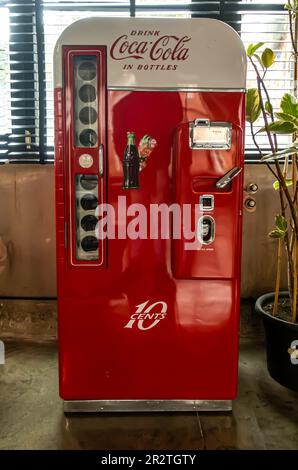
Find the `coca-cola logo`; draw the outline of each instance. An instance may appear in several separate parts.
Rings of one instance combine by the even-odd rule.
[[[188,44],[191,38],[189,36],[163,35],[158,31],[153,31],[149,32],[148,37],[145,37],[147,32],[137,31],[131,31],[130,35],[124,34],[118,37],[111,46],[110,55],[114,60],[125,60],[129,59],[159,61],[184,61],[188,59],[189,55],[189,51]]]

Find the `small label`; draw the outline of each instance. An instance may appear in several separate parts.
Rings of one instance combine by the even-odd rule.
[[[79,158],[79,165],[83,168],[90,168],[93,164],[93,159],[91,155],[87,154],[82,154]]]

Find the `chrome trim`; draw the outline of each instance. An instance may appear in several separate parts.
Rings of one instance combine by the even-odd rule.
[[[231,149],[232,135],[232,127],[231,123],[227,122],[215,121],[211,121],[208,119],[203,119],[199,118],[189,123],[189,147],[192,149],[204,149],[229,150]],[[211,132],[217,128],[226,129],[227,135],[226,142],[221,144],[213,141],[212,140]],[[197,141],[195,135],[195,130],[199,128],[206,130],[210,130],[210,136],[208,141],[208,136],[200,142]]]
[[[116,91],[153,91],[159,92],[157,91],[175,92],[179,91],[186,92],[239,92],[246,93],[246,88],[213,88],[191,87],[148,87],[126,86],[107,86],[107,90]]]
[[[73,201],[74,195],[72,192],[72,181],[69,177],[69,218],[68,216],[69,224],[69,235],[68,233],[70,244],[69,243],[70,262],[71,266],[86,267],[95,267],[102,266],[104,262],[104,245],[102,239],[101,248],[101,262],[96,263],[92,262],[80,263],[76,262],[76,258],[73,252],[73,240],[72,219]],[[90,49],[79,50],[75,48],[67,51],[67,61],[68,75],[71,76],[73,72],[70,68],[70,62],[69,55],[75,52],[79,55],[83,55],[83,56],[94,53],[94,49]],[[71,107],[71,100],[66,100],[66,114],[71,115],[72,110]],[[71,168],[71,158],[68,158],[68,165],[69,175],[72,175]],[[72,147],[72,136],[69,132],[69,138],[68,145],[70,150]],[[100,142],[104,141],[103,127],[101,125],[101,129]],[[103,68],[99,67],[98,71],[100,75],[101,82],[102,82]],[[98,109],[101,105],[101,115],[104,115],[103,108],[103,100],[101,100],[100,106],[98,103]],[[103,200],[103,184],[101,184],[101,203]],[[101,61],[102,57],[102,52],[98,51]]]
[[[98,238],[98,246],[96,250],[88,252],[84,251],[81,245],[82,240],[87,236],[93,236],[97,239],[96,231],[85,231],[81,226],[81,221],[83,217],[88,215],[92,215],[96,216],[96,209],[90,209],[85,210],[81,205],[81,200],[84,196],[89,195],[94,195],[98,201],[98,185],[100,184],[98,175],[90,173],[90,175],[95,175],[97,183],[95,187],[87,190],[83,188],[80,182],[80,177],[85,174],[75,174],[75,188],[76,210],[75,216],[76,218],[76,259],[82,262],[98,261],[99,257],[99,244],[100,240]]]
[[[218,189],[222,189],[226,187],[233,179],[241,173],[242,169],[241,167],[235,167],[230,170],[222,177],[216,182],[216,186]]]
[[[215,221],[213,217],[209,215],[204,215],[199,218],[197,225],[197,238],[202,245],[209,245],[214,242],[215,236]],[[204,241],[203,236],[204,236],[203,231],[203,221],[208,219],[211,223],[211,234],[208,240],[209,241]]]
[[[210,194],[201,194],[199,200],[200,210],[203,212],[209,212],[214,210],[214,195]],[[204,207],[203,203],[203,199],[205,198],[210,198],[211,200],[211,206],[209,207]]]
[[[103,144],[100,144],[98,151],[99,167],[99,176],[102,177],[104,173],[104,168],[103,164],[104,154]]]
[[[94,412],[98,413],[121,412],[181,412],[190,411],[194,412],[203,411],[208,412],[217,411],[226,412],[232,410],[232,400],[65,400],[63,403],[64,413],[80,412]]]

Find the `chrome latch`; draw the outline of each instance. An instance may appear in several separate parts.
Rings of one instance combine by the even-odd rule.
[[[221,178],[216,182],[216,186],[218,189],[222,189],[226,187],[237,175],[239,175],[242,170],[242,168],[240,167],[234,167]]]

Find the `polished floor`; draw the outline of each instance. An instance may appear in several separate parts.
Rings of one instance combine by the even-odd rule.
[[[263,345],[247,341],[241,344],[239,382],[239,395],[233,407],[233,412],[224,414],[208,413],[159,414],[85,415],[64,416],[57,391],[57,381],[56,344],[38,344],[22,342],[6,342],[6,364],[0,366],[0,449],[96,449],[100,450],[133,449],[173,449],[298,449],[298,394],[287,390],[273,381],[266,371]]]

